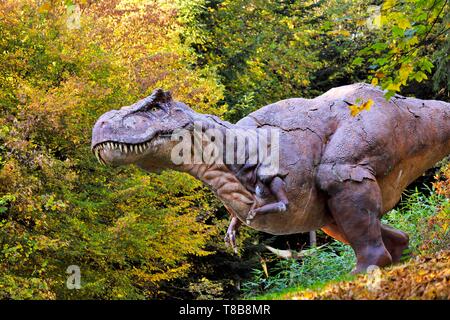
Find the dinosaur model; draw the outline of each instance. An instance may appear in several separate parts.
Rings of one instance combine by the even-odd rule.
[[[227,241],[234,243],[235,232],[242,223],[255,229],[276,235],[298,233],[321,229],[334,238],[350,245],[356,253],[357,263],[354,272],[364,272],[370,265],[385,266],[399,261],[409,239],[406,233],[381,223],[379,218],[396,205],[406,187],[427,170],[450,153],[450,104],[442,101],[408,98],[398,95],[387,101],[382,90],[367,84],[360,83],[334,88],[313,99],[292,98],[280,101],[261,108],[234,124],[222,120],[214,116],[197,113],[183,103],[174,101],[169,93],[158,88],[148,97],[130,106],[107,112],[100,117],[93,128],[92,150],[101,162],[112,165],[134,164],[150,172],[171,169],[189,173],[209,186],[222,201],[232,217],[227,233]],[[252,131],[275,130],[278,134],[277,147],[279,160],[277,168],[268,176],[284,183],[283,189],[289,203],[284,212],[255,214],[255,210],[278,202],[272,191],[264,190],[267,185],[256,186],[259,177],[260,163],[231,164],[215,162],[173,163],[173,150],[179,147],[180,140],[172,138],[181,130],[193,134],[198,123],[204,128],[224,133],[230,130]],[[352,117],[348,107],[361,99],[374,101],[373,107]],[[196,153],[193,147],[183,153]]]

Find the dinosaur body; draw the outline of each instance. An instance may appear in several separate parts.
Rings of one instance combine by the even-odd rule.
[[[383,206],[381,210],[383,214],[393,208],[399,200],[405,188],[437,162],[450,153],[450,104],[439,101],[425,101],[418,99],[399,97],[386,101],[381,90],[365,84],[357,84],[333,89],[314,99],[288,99],[264,107],[239,121],[236,125],[250,127],[275,127],[281,129],[280,157],[282,170],[292,173],[285,178],[290,201],[289,224],[285,223],[276,216],[258,217],[252,224],[253,228],[274,234],[286,234],[314,230],[327,224],[330,220],[326,206],[327,195],[319,187],[330,180],[354,181],[359,182],[363,179],[376,179],[381,189]],[[364,111],[354,118],[350,114],[347,107],[358,98],[374,100],[374,107],[369,111]]]
[[[170,132],[177,128],[191,129],[193,121],[200,121],[208,127],[226,131],[233,128],[248,130],[259,130],[276,129],[279,133],[279,171],[288,173],[283,177],[289,206],[286,212],[260,215],[256,215],[249,225],[253,228],[273,234],[288,234],[308,231],[320,228],[337,239],[350,244],[357,254],[356,272],[364,271],[369,265],[383,266],[399,260],[403,249],[407,247],[408,237],[402,232],[381,224],[380,217],[396,204],[406,186],[441,159],[450,153],[450,104],[441,101],[423,100],[398,96],[386,101],[381,90],[366,84],[354,84],[333,89],[314,99],[288,99],[263,107],[244,118],[234,125],[211,116],[198,114],[179,102],[173,102],[169,96],[161,91],[156,92],[150,97],[130,107],[108,112],[99,119],[93,131],[93,150],[103,161],[114,164],[134,163],[146,170],[153,171],[162,167],[187,172],[209,185],[234,217],[233,226],[245,222],[251,209],[274,201],[273,196],[261,197],[256,194],[247,176],[242,174],[242,167],[224,164],[172,164],[169,156],[176,143],[160,134]],[[351,117],[348,107],[358,98],[375,101],[372,109]],[[131,155],[120,150],[121,144],[144,145],[143,152]],[[130,120],[129,126],[140,135],[122,128],[125,118]],[[148,110],[156,105],[158,109],[154,112]],[[110,141],[118,144],[108,147]]]

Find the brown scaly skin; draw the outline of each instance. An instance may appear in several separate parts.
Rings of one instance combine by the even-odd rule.
[[[310,231],[320,228],[335,238],[351,245],[357,256],[356,272],[363,272],[371,265],[385,266],[400,259],[402,252],[408,245],[408,237],[405,233],[382,224],[379,218],[395,206],[405,188],[430,167],[450,153],[450,104],[442,101],[424,100],[396,96],[386,102],[381,90],[366,84],[354,84],[333,89],[314,99],[288,99],[263,107],[244,118],[234,125],[212,116],[197,114],[181,102],[174,102],[168,94],[158,89],[149,97],[132,106],[109,112],[101,116],[94,127],[92,145],[94,153],[107,163],[117,165],[133,163],[148,171],[171,169],[187,172],[208,184],[226,206],[233,219],[227,235],[230,240],[235,236],[235,230],[241,223],[245,224],[250,210],[276,201],[273,196],[262,200],[233,166],[215,164],[175,165],[171,162],[170,153],[176,142],[164,136],[179,128],[191,130],[193,121],[200,121],[208,127],[223,130],[231,128],[280,129],[280,169],[289,174],[283,178],[289,206],[285,213],[256,215],[251,222],[252,228],[274,234],[288,234]],[[348,106],[358,98],[375,100],[371,111],[364,111],[355,117],[350,116]],[[128,152],[119,150],[124,146],[137,145],[143,143],[142,152]],[[121,142],[112,148],[105,148],[106,142]]]

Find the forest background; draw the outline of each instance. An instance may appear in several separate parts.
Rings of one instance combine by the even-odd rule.
[[[0,4],[0,299],[99,299],[230,298],[263,293],[280,285],[292,285],[292,274],[286,275],[264,246],[269,244],[278,248],[299,250],[307,247],[308,236],[274,237],[244,228],[239,236],[240,253],[236,255],[224,245],[223,238],[229,218],[224,208],[201,183],[184,174],[167,171],[160,175],[145,173],[134,167],[109,168],[98,165],[90,150],[91,129],[98,116],[111,109],[134,103],[159,87],[172,91],[174,97],[200,111],[235,121],[262,106],[289,97],[314,97],[333,87],[364,81],[386,89],[386,99],[397,93],[427,99],[450,101],[450,21],[448,0],[367,1],[363,0],[175,0],[96,0],[62,1],[2,0]],[[395,209],[391,223],[400,224],[413,234],[415,251],[437,250],[448,243],[449,187],[450,168],[443,161],[409,190],[413,193],[402,206]],[[334,272],[318,267],[324,264],[311,259],[312,269],[306,273],[307,261],[293,261],[288,270],[297,270],[299,281],[343,274],[351,265],[351,253],[319,232],[319,244],[331,242],[330,246],[317,256],[332,256]],[[81,290],[67,289],[67,268],[72,265],[80,266]]]

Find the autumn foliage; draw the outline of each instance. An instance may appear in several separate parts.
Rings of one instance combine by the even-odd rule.
[[[114,168],[99,166],[90,150],[91,129],[97,118],[106,111],[136,102],[159,87],[172,91],[174,98],[184,102],[198,111],[218,115],[233,121],[268,103],[291,97],[313,97],[333,87],[366,80],[382,86],[391,95],[399,92],[429,99],[449,100],[448,52],[450,47],[448,2],[443,0],[382,1],[380,22],[365,0],[296,1],[228,0],[158,0],[152,1],[130,0],[0,0],[0,299],[140,299],[163,298],[173,295],[170,289],[178,285],[182,294],[194,298],[224,297],[225,285],[235,289],[244,276],[250,277],[249,266],[258,266],[263,245],[259,243],[270,236],[254,232],[244,229],[239,236],[240,256],[233,255],[225,249],[222,241],[227,222],[225,210],[201,183],[184,174],[165,171],[162,175],[146,174],[134,167]],[[439,209],[424,213],[426,222],[416,229],[422,250],[430,254],[449,245],[449,204],[444,199],[450,196],[450,169],[448,165],[436,183],[435,190],[440,196]],[[448,284],[448,251],[432,257],[436,267],[424,263],[425,270]],[[80,266],[82,289],[68,290],[66,269],[72,265]],[[392,273],[393,280],[411,272],[411,281],[427,279],[412,264]],[[376,107],[371,101],[359,101],[348,109],[353,114]],[[436,289],[436,298],[449,292]],[[399,292],[396,297],[413,297]]]
[[[112,169],[100,166],[90,152],[90,130],[97,117],[105,111],[132,103],[148,94],[157,86],[172,90],[175,97],[188,103],[200,111],[219,114],[224,110],[211,108],[221,97],[221,89],[208,71],[201,68],[193,69],[188,66],[192,52],[178,41],[179,27],[174,10],[160,7],[156,2],[138,6],[111,1],[81,2],[80,28],[68,28],[68,6],[59,1],[45,2],[40,6],[34,1],[0,1],[0,89],[0,298],[140,298],[157,296],[159,283],[184,276],[190,271],[189,257],[209,255],[204,248],[206,242],[218,230],[195,219],[200,215],[206,217],[215,211],[214,202],[201,184],[186,175],[167,173],[161,176],[146,175],[133,168]],[[82,290],[67,290],[66,285],[66,267],[77,264],[82,270]]]
[[[357,299],[368,300],[378,299],[387,300],[402,300],[409,299],[413,300],[422,299],[450,299],[450,252],[447,250],[428,255],[418,257],[402,265],[397,266],[378,271],[379,273],[374,272],[367,275],[362,275],[351,281],[335,283],[330,284],[318,290],[308,290],[297,293],[291,293],[281,297],[284,299],[307,300],[353,300]]]

